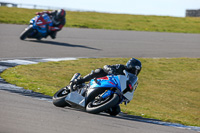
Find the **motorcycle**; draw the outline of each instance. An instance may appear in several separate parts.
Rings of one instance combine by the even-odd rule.
[[[48,35],[48,26],[52,26],[53,25],[52,21],[48,15],[46,14],[41,14],[43,15],[38,15],[31,19],[30,22],[29,26],[21,33],[20,38],[22,40],[26,39],[27,38],[37,38],[35,39],[40,40],[44,37],[47,37]]]
[[[108,74],[107,76],[99,78],[95,78],[93,79],[87,84],[84,83],[80,85],[73,85],[71,81],[67,87],[65,87],[56,92],[53,97],[53,104],[58,107],[63,107],[67,106],[69,107],[82,109],[87,112],[95,114],[97,114],[101,112],[105,112],[110,114],[111,116],[115,116],[120,113],[120,109],[119,104],[123,103],[127,104],[128,103],[133,99],[133,95],[138,85],[138,77],[124,70],[125,75],[120,75]],[[71,80],[72,81],[81,77],[80,73],[75,73]]]

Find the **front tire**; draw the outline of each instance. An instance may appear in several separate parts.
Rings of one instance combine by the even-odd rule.
[[[21,33],[20,38],[22,40],[26,39],[28,35],[32,32],[34,31],[32,30],[34,30],[32,25],[31,25],[28,27]]]
[[[112,107],[117,105],[119,102],[119,96],[117,94],[113,94],[108,100],[107,98],[107,101],[102,103],[102,104],[97,105],[95,102],[95,99],[89,102],[86,107],[86,111],[90,113],[96,114],[106,110]]]
[[[58,107],[72,106],[70,104],[65,101],[66,96],[70,93],[70,90],[67,88],[63,88],[61,89],[55,93],[52,99],[53,99],[53,104]]]

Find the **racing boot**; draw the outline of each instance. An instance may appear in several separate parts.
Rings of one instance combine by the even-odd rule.
[[[71,80],[70,83],[70,87],[71,89],[69,90],[74,91],[78,88],[76,87],[81,87],[83,83],[84,83],[91,80],[92,78],[93,77],[89,74],[85,76],[85,77]]]
[[[42,34],[38,32],[37,36],[36,37],[36,38],[39,42],[42,38]]]
[[[57,32],[55,30],[54,32],[50,32],[50,34],[49,34],[52,39],[55,39],[56,38],[56,34]]]
[[[39,41],[43,38],[41,37],[40,37],[35,38]]]
[[[85,82],[85,79],[81,78],[80,79],[76,79],[73,81],[70,82],[74,85],[79,85]]]

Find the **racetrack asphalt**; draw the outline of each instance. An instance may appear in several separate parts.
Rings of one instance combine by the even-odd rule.
[[[200,57],[200,44],[199,46],[200,39],[199,34],[188,34],[145,32],[126,31],[100,30],[69,28],[64,28],[58,35],[56,41],[49,38],[40,41],[36,41],[33,39],[23,41],[19,40],[19,35],[26,26],[24,25],[18,25],[0,24],[0,60],[13,59],[20,59],[18,58],[28,59],[32,58],[37,59],[46,57],[50,58],[61,57],[135,57],[194,57]],[[134,115],[135,119],[129,119],[121,116],[113,117],[104,114],[96,115],[91,114],[81,111],[68,108],[57,108],[50,102],[33,98],[25,95],[2,90],[0,88],[0,133],[11,133],[15,132],[26,133],[47,133],[64,132],[75,133],[80,132],[84,133],[93,132],[100,133],[104,132],[117,133],[125,132],[130,133],[191,133],[195,132],[195,131],[165,126],[141,121]]]
[[[19,38],[20,33],[21,33],[27,25],[16,25],[0,24],[0,58],[21,58],[28,57],[33,58],[42,57],[46,58],[53,57],[53,58],[58,57],[115,57],[145,57],[149,58],[156,57],[200,57],[200,34],[171,33],[146,32],[134,31],[128,31],[88,29],[68,28],[64,28],[62,31],[58,32],[57,38],[54,40],[49,37],[40,41],[33,39],[28,39],[22,42]]]

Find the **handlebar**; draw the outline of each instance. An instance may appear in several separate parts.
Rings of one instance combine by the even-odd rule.
[[[75,73],[70,81],[70,90],[71,92],[76,90],[73,88],[74,84],[73,81],[74,83],[75,79],[77,79],[82,75],[79,73]]]
[[[129,74],[128,73],[126,70],[123,70],[124,73],[127,78]]]

